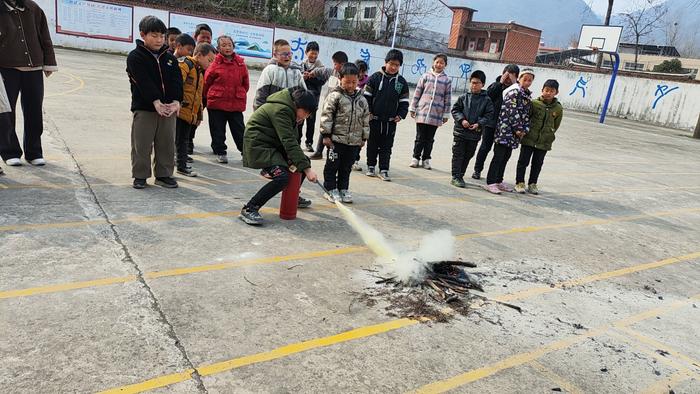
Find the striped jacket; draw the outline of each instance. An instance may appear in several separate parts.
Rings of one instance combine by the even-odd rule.
[[[421,76],[416,87],[413,98],[411,108],[411,113],[415,113],[416,117],[416,122],[436,126],[440,126],[447,121],[451,104],[451,79],[443,72],[437,75],[431,70]]]

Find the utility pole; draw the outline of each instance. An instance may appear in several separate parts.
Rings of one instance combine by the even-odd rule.
[[[398,4],[395,15],[394,27],[391,45],[391,49],[395,47],[395,41],[397,32],[397,28],[399,19],[401,3],[401,0],[398,0]]]

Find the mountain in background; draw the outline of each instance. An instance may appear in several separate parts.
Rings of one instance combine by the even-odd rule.
[[[586,1],[582,0],[538,0],[534,1],[514,0],[449,0],[444,3],[453,6],[462,6],[479,10],[474,16],[474,21],[487,22],[506,22],[513,21],[519,24],[542,30],[542,38],[546,46],[567,47],[572,39],[577,40],[579,35],[582,24],[602,24],[602,19],[591,10]],[[452,12],[444,6],[445,12],[443,17],[435,18],[426,18],[426,29],[449,34]]]

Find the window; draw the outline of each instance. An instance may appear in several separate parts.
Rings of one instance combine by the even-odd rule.
[[[357,7],[346,7],[344,11],[344,18],[347,19],[351,19],[355,18],[357,11]]]
[[[483,51],[485,46],[485,38],[478,38],[476,46],[476,50],[479,51]]]
[[[367,19],[375,19],[376,17],[376,15],[377,7],[365,7],[364,10],[364,18]]]
[[[644,71],[644,64],[640,63],[629,62],[625,62],[624,65],[624,70],[631,71]]]
[[[602,66],[606,68],[612,68],[613,64],[611,61],[603,60]]]
[[[332,7],[330,7],[329,10],[328,18],[331,19],[337,19],[338,13],[338,7],[336,6]]]
[[[498,48],[497,52],[503,52],[505,41],[505,39],[500,39],[498,43]]]

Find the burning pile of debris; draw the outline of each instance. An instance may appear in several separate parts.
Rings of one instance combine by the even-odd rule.
[[[422,265],[426,268],[421,281],[413,279],[407,283],[403,283],[398,280],[396,276],[385,278],[381,278],[376,284],[389,284],[417,286],[431,290],[429,294],[435,301],[440,302],[450,303],[458,300],[460,296],[464,296],[468,294],[470,289],[477,290],[483,292],[482,286],[465,271],[463,267],[476,268],[476,264],[470,262],[454,261],[441,261],[439,262],[428,262]]]
[[[483,293],[484,289],[474,274],[467,273],[465,268],[477,268],[476,264],[469,262],[450,260],[446,261],[424,262],[414,258],[412,262],[416,266],[421,267],[421,273],[402,279],[398,274],[385,277],[374,274],[372,276],[378,279],[375,284],[385,286],[372,288],[359,299],[371,307],[382,301],[387,302],[386,310],[389,316],[398,317],[421,318],[427,318],[431,321],[446,322],[458,315],[466,315],[472,312],[474,300],[479,304],[494,302],[522,312],[520,307],[510,304],[490,299],[482,295],[474,294],[473,290]]]

